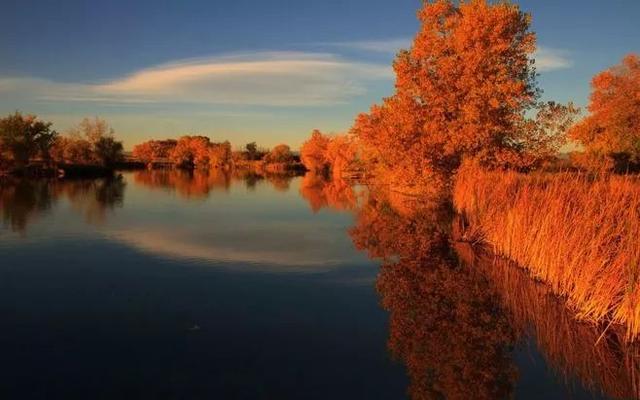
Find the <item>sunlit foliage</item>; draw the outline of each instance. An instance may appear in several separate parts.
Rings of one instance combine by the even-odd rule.
[[[209,152],[209,164],[211,168],[228,168],[232,166],[233,162],[232,151],[230,142],[226,141],[222,143],[214,143],[210,144],[208,152]]]
[[[300,154],[302,162],[308,170],[317,173],[325,173],[329,167],[325,157],[327,148],[330,138],[318,130],[314,130],[311,135],[311,137],[301,146]]]
[[[535,68],[531,58],[535,48],[535,36],[530,30],[530,17],[510,2],[490,3],[484,0],[455,1],[440,0],[427,2],[417,15],[422,25],[410,49],[401,51],[395,60],[396,92],[380,105],[373,106],[369,113],[358,116],[352,131],[362,146],[362,158],[368,162],[377,175],[390,182],[412,187],[427,187],[445,183],[464,158],[477,158],[483,166],[529,168],[556,150],[567,125],[566,119],[576,113],[572,106],[536,104],[539,91],[535,78]],[[541,107],[540,120],[527,120],[527,111]],[[545,124],[551,118],[560,118],[558,123]]]
[[[193,169],[194,168],[208,168],[209,164],[209,148],[211,143],[209,138],[204,136],[183,136],[178,140],[176,145],[169,155],[170,160],[178,167]]]
[[[272,149],[265,157],[265,162],[270,163],[289,163],[293,161],[293,155],[289,146],[285,144],[279,144]]]
[[[319,130],[314,130],[308,140],[301,146],[301,159],[307,170],[317,174],[330,174],[336,179],[343,178],[347,173],[356,169],[357,161],[357,144],[353,136],[349,135],[334,135],[330,136],[322,134]]]
[[[630,54],[623,59],[622,63],[596,75],[592,81],[592,92],[588,109],[590,114],[570,131],[570,137],[580,143],[584,148],[585,154],[577,159],[582,165],[590,169],[616,169],[623,172],[634,164],[640,164],[640,58],[636,55]]]
[[[146,164],[151,164],[155,161],[168,159],[171,153],[177,144],[176,140],[171,139],[167,140],[150,140],[134,146],[132,154],[135,157]]]

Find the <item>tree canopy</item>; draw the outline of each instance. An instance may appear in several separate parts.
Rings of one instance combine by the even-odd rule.
[[[377,171],[412,184],[433,184],[436,174],[450,176],[465,158],[473,158],[488,167],[520,167],[522,163],[531,164],[530,158],[557,148],[556,136],[563,136],[564,130],[540,131],[545,128],[534,120],[528,120],[527,113],[534,108],[547,109],[541,116],[571,118],[576,111],[571,107],[542,105],[537,103],[539,95],[534,62],[532,56],[536,48],[536,37],[530,29],[531,18],[514,4],[503,2],[492,4],[485,0],[454,1],[438,0],[425,3],[418,15],[421,27],[410,49],[400,51],[394,63],[396,78],[395,93],[380,105],[374,105],[368,113],[359,115],[352,130],[363,148],[362,159],[368,159]],[[567,124],[561,121],[550,125],[564,128]]]
[[[583,146],[586,154],[582,162],[589,167],[598,167],[611,168],[616,161],[640,163],[640,59],[639,55],[630,54],[623,59],[622,63],[597,74],[592,81],[592,92],[588,109],[590,114],[570,130],[569,137]]]
[[[51,129],[51,123],[42,121],[33,115],[23,115],[19,112],[16,112],[0,120],[0,162],[10,162],[18,166],[24,166],[33,158],[38,156],[44,159],[49,159],[49,149],[57,137],[57,133]]]

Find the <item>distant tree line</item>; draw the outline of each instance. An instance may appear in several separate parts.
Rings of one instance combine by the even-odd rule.
[[[123,159],[123,143],[115,139],[114,132],[107,122],[99,118],[90,119],[86,118],[62,135],[52,129],[52,123],[39,120],[35,115],[24,115],[18,111],[12,114],[0,119],[0,171],[24,169],[35,164],[49,167],[62,164],[92,165],[104,167],[111,167]]]
[[[157,140],[150,140],[134,146],[132,156],[151,167],[157,164],[167,163],[178,168],[191,169],[205,169],[216,168],[220,169],[243,168],[258,168],[287,169],[292,166],[301,165],[299,157],[295,156],[288,145],[280,144],[271,149],[259,148],[255,142],[247,143],[243,150],[233,150],[229,141],[219,142],[213,142],[208,136],[183,136],[179,139]]]

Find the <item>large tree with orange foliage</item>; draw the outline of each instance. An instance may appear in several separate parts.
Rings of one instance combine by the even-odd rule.
[[[622,63],[596,75],[592,81],[592,92],[588,109],[591,114],[571,129],[569,136],[578,142],[584,147],[585,153],[583,160],[587,167],[617,167],[624,170],[632,163],[640,163],[640,56],[631,54],[623,59]]]
[[[526,112],[535,107],[539,91],[535,79],[535,66],[531,58],[535,48],[535,35],[530,30],[530,16],[522,12],[517,5],[506,2],[491,4],[485,0],[471,0],[456,2],[449,0],[427,1],[418,13],[421,27],[410,49],[400,51],[394,64],[396,76],[396,90],[394,95],[357,118],[353,131],[364,147],[363,157],[368,159],[382,171],[392,171],[393,177],[415,184],[433,184],[434,173],[451,174],[465,157],[477,158],[486,166],[516,166],[527,149],[527,137],[525,129]]]

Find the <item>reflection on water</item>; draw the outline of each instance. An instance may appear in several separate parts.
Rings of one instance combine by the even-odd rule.
[[[123,205],[125,183],[120,176],[93,180],[72,180],[64,181],[19,179],[0,182],[0,205],[4,226],[10,226],[13,231],[25,233],[29,223],[39,215],[45,214],[57,201],[61,197],[65,197],[76,211],[85,218],[86,222],[99,224],[105,221],[107,212]]]
[[[363,189],[347,182],[310,175],[299,177],[216,171],[208,173],[165,170],[140,171],[109,179],[56,181],[18,180],[0,183],[0,208],[4,227],[0,239],[0,311],[8,328],[0,344],[14,368],[1,371],[0,393],[61,393],[67,398],[101,389],[102,397],[171,398],[197,397],[248,398],[397,398],[408,394],[411,399],[586,398],[638,398],[640,374],[638,347],[625,344],[617,330],[578,322],[564,304],[519,269],[487,252],[456,240],[461,235],[450,206],[438,202],[431,204],[377,188]],[[54,360],[60,367],[32,374],[40,356]],[[88,359],[81,355],[96,353],[98,336],[106,351]],[[75,391],[77,381],[90,383]],[[24,239],[34,235],[40,239],[27,243]],[[401,365],[409,382],[398,371]]]
[[[638,398],[640,394],[640,355],[637,346],[624,343],[624,333],[610,327],[598,326],[577,321],[571,311],[544,285],[529,278],[524,271],[506,260],[492,256],[487,250],[458,241],[460,226],[447,205],[422,203],[402,196],[371,191],[368,200],[358,212],[355,225],[349,232],[356,247],[382,261],[381,272],[377,280],[377,287],[383,307],[390,312],[389,350],[406,365],[411,381],[409,392],[413,399],[449,398],[462,399],[491,399],[533,395],[517,390],[518,377],[528,373],[527,366],[517,365],[514,360],[517,349],[523,347],[539,352],[564,386],[565,396],[593,398],[598,395],[619,399]],[[592,392],[588,396],[582,389]]]
[[[411,382],[409,392],[413,399],[436,399],[440,398],[461,399],[488,399],[507,398],[512,393],[517,375],[511,352],[516,338],[507,318],[500,310],[494,288],[475,271],[465,268],[457,263],[455,253],[447,236],[446,223],[450,218],[450,209],[437,204],[409,213],[410,206],[404,205],[400,212],[393,206],[394,199],[380,198],[374,192],[360,211],[350,234],[356,246],[383,261],[377,285],[382,305],[390,314],[389,338],[388,345],[391,352],[406,365]]]
[[[311,173],[307,173],[304,177],[300,189],[300,194],[309,204],[313,212],[316,213],[323,208],[329,208],[341,211],[351,210],[355,209],[357,202],[357,197],[356,192],[350,183],[342,180],[332,180],[325,177]]]

